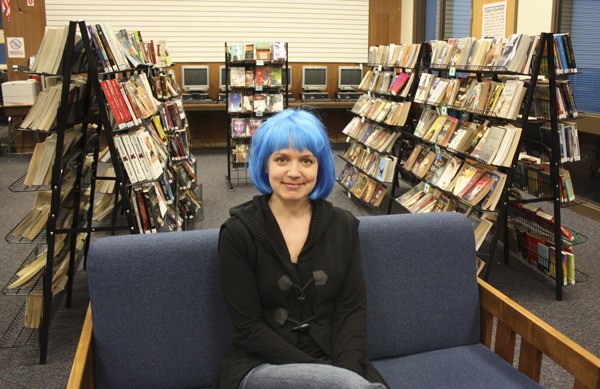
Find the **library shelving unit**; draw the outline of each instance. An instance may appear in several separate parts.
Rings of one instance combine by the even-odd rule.
[[[155,97],[161,102],[157,116],[154,122],[156,128],[163,128],[160,133],[169,155],[165,168],[165,173],[163,177],[163,187],[174,192],[168,204],[173,204],[182,221],[181,228],[186,229],[188,222],[203,218],[202,185],[197,173],[197,160],[193,154],[187,116],[181,97],[181,91],[172,73],[168,70],[172,65],[165,67],[155,66],[149,69],[150,84]]]
[[[131,233],[149,232],[150,212],[154,212],[153,229],[166,231],[180,230],[185,218],[196,214],[201,205],[189,186],[184,188],[178,181],[196,174],[195,166],[182,167],[182,161],[193,162],[189,149],[189,136],[180,100],[175,91],[167,101],[160,101],[152,95],[159,92],[146,80],[155,75],[160,82],[162,69],[153,63],[130,64],[123,59],[116,67],[118,44],[111,51],[109,41],[118,39],[108,25],[103,33],[82,21],[72,21],[65,29],[64,51],[54,60],[63,63],[60,74],[39,73],[47,80],[56,78],[58,85],[40,95],[57,94],[55,104],[44,110],[57,115],[43,120],[50,129],[39,130],[42,126],[28,126],[29,115],[35,116],[38,99],[21,125],[24,130],[34,129],[42,133],[53,134],[46,138],[56,142],[54,153],[42,157],[52,159],[49,184],[28,186],[27,174],[11,186],[12,191],[37,191],[35,209],[23,220],[36,218],[35,226],[25,229],[23,222],[7,235],[6,240],[15,243],[32,243],[36,245],[19,270],[3,290],[4,294],[26,295],[27,300],[0,341],[1,347],[19,347],[28,344],[39,327],[40,364],[47,362],[50,319],[59,304],[62,288],[66,289],[66,306],[70,307],[73,277],[81,259],[85,258],[92,233],[100,232],[113,234],[119,231]],[[101,140],[109,150],[102,154],[102,161],[108,162],[108,168],[99,173]],[[110,216],[110,221],[97,223],[99,213]],[[42,43],[38,56],[38,63],[44,59]],[[120,109],[114,109],[118,96],[122,97]],[[128,140],[131,147],[128,151],[121,148]],[[96,193],[103,194],[99,202],[94,201]],[[169,141],[175,137],[182,141],[178,144]],[[132,162],[136,157],[139,164],[135,169]],[[73,141],[73,134],[78,132],[80,137]],[[34,275],[24,282],[26,274]],[[43,150],[53,151],[46,144]],[[117,218],[118,209],[124,217]],[[107,51],[98,50],[103,44]],[[60,34],[53,31],[54,39]],[[177,169],[185,172],[178,175]]]
[[[387,212],[390,213],[397,182],[396,177],[397,173],[398,157],[403,151],[400,143],[401,131],[406,126],[412,125],[411,100],[416,88],[415,78],[418,73],[419,59],[422,53],[420,43],[412,45],[395,45],[371,47],[369,58],[369,69],[365,74],[358,88],[365,93],[357,100],[351,111],[355,115],[343,131],[347,138],[349,145],[344,154],[339,155],[346,163],[336,181],[347,191],[349,197],[355,199],[365,206],[379,210],[384,200],[388,196]]]
[[[578,157],[572,158],[573,149],[579,149],[576,127],[571,129],[561,126],[559,120],[577,117],[574,98],[566,76],[582,71],[576,65],[569,35],[561,34],[541,33],[536,61],[532,70],[532,78],[545,75],[547,83],[543,90],[547,89],[547,99],[543,98],[546,107],[536,114],[541,117],[539,121],[525,132],[523,148],[528,154],[537,154],[544,163],[527,166],[521,163],[512,172],[515,176],[512,186],[529,194],[527,198],[518,195],[507,198],[507,212],[503,215],[503,241],[510,243],[504,245],[504,259],[508,264],[511,254],[534,268],[555,279],[555,295],[557,300],[563,300],[563,287],[576,282],[575,258],[572,250],[573,246],[586,242],[588,238],[582,234],[562,225],[561,216],[561,208],[575,199],[572,183],[567,170],[562,169],[562,161],[576,161]],[[530,206],[531,203],[548,202],[552,205],[552,215],[542,209]],[[531,105],[526,107],[523,116],[527,115]],[[537,89],[537,95],[546,95]],[[518,238],[525,232],[525,239]]]
[[[418,87],[413,102],[422,107],[422,113],[412,133],[403,130],[403,137],[414,140],[414,148],[399,168],[399,178],[409,181],[415,186],[397,199],[398,203],[410,212],[458,211],[467,215],[473,224],[477,247],[477,256],[484,270],[478,275],[487,279],[491,273],[501,230],[504,242],[509,242],[508,234],[510,203],[528,203],[536,201],[553,201],[555,210],[550,222],[557,235],[547,235],[545,240],[560,252],[562,246],[560,216],[560,192],[546,198],[513,200],[509,199],[521,148],[524,147],[527,130],[532,127],[539,128],[540,121],[530,116],[542,59],[546,58],[549,68],[553,66],[551,50],[543,50],[552,40],[552,34],[542,34],[535,49],[536,38],[532,39],[532,51],[517,71],[508,60],[490,65],[466,61],[448,64],[437,61],[441,47],[436,41],[424,43],[425,52]],[[550,182],[554,190],[559,190],[559,163],[553,162],[561,159],[555,118],[551,128],[553,143],[549,146],[553,157],[550,169]],[[562,266],[556,266],[556,299],[562,299]],[[553,76],[550,71],[550,102],[556,102]],[[490,98],[478,100],[487,88]],[[585,239],[579,234],[574,233],[580,242]],[[504,245],[507,254],[509,244]]]
[[[247,171],[247,157],[252,136],[260,124],[270,116],[287,108],[288,104],[288,83],[282,83],[282,76],[288,72],[288,44],[284,42],[225,43],[225,53],[226,87],[225,92],[226,110],[227,172],[226,178],[229,190],[233,190],[233,185],[247,184],[250,182]]]
[[[34,243],[36,246],[4,290],[4,294],[26,295],[28,299],[7,329],[1,341],[2,347],[19,347],[27,344],[39,327],[40,363],[46,363],[50,321],[61,300],[62,290],[66,289],[66,305],[70,308],[74,274],[88,244],[92,232],[124,230],[134,231],[135,226],[128,210],[126,224],[94,227],[91,223],[94,207],[94,185],[102,123],[96,126],[90,122],[95,113],[92,101],[98,101],[98,96],[93,94],[94,74],[97,82],[97,70],[91,60],[81,72],[87,75],[84,82],[77,85],[72,84],[74,66],[81,57],[75,54],[77,22],[71,22],[65,30],[64,49],[56,59],[62,63],[61,74],[40,73],[44,78],[57,77],[60,82],[51,93],[57,93],[56,105],[48,107],[47,129],[40,131],[41,126],[26,126],[27,116],[21,124],[23,132],[33,128],[37,131],[53,134],[46,139],[55,138],[54,153],[49,153],[51,161],[50,185],[27,185],[25,176],[10,186],[12,191],[36,191],[36,205],[29,215],[7,235],[6,240],[12,243]],[[33,271],[32,266],[37,266],[36,275],[40,270],[41,276],[35,275],[25,283],[15,286],[14,281],[23,280],[23,271]],[[36,227],[26,229],[31,235],[22,232],[23,222],[30,217],[35,217],[38,232],[35,236]],[[80,132],[79,139],[69,148],[72,132]],[[117,173],[117,188],[121,187],[122,195],[126,194],[123,187],[119,185],[120,169],[115,169]],[[80,23],[80,32],[85,42],[85,27]],[[84,190],[89,185],[89,194]],[[34,106],[30,112],[33,118]],[[53,151],[47,143],[48,151]],[[125,203],[124,209],[130,210]],[[118,166],[113,159],[113,165]]]

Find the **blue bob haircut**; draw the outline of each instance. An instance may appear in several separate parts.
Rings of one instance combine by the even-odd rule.
[[[335,181],[335,168],[327,132],[322,123],[315,115],[307,111],[299,109],[287,109],[273,116],[263,123],[252,137],[249,155],[249,173],[254,185],[259,192],[265,194],[272,193],[267,170],[269,157],[276,151],[288,148],[292,148],[299,151],[309,150],[318,160],[318,169],[317,182],[309,197],[313,200],[320,198],[326,198],[332,191]]]

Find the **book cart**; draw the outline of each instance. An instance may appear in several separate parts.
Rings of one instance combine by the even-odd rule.
[[[422,46],[418,44],[409,45],[384,46],[385,50],[380,47],[370,52],[368,65],[370,68],[357,88],[365,93],[358,98],[351,111],[355,116],[343,130],[349,144],[343,155],[337,155],[347,163],[336,180],[347,192],[348,196],[373,209],[379,209],[388,196],[387,213],[391,212],[393,197],[398,181],[396,180],[398,160],[403,151],[403,145],[399,142],[402,128],[412,125],[411,101],[416,90],[415,78],[419,71],[420,58],[422,54]]]
[[[32,210],[42,215],[38,224],[41,230],[36,236],[23,236],[17,225],[5,238],[10,243],[33,243],[37,245],[3,290],[3,294],[26,295],[27,300],[6,331],[0,343],[3,348],[25,346],[31,341],[39,327],[40,364],[47,363],[49,328],[52,315],[60,304],[61,290],[66,289],[66,306],[70,307],[74,272],[88,251],[91,234],[101,232],[113,234],[118,230],[136,234],[144,231],[138,208],[132,200],[136,199],[132,181],[124,169],[127,156],[119,153],[114,141],[124,133],[145,127],[159,115],[158,108],[150,117],[131,126],[115,126],[109,112],[115,115],[104,92],[102,83],[117,79],[118,73],[124,76],[136,74],[136,70],[123,66],[116,70],[107,70],[92,44],[91,29],[82,21],[71,21],[69,25],[63,52],[59,59],[62,63],[60,97],[57,101],[56,127],[50,131],[42,132],[56,135],[56,147],[53,157],[50,185],[25,185],[25,175],[11,185],[11,191],[37,191],[36,204],[46,202],[45,206]],[[167,230],[180,229],[183,218],[177,214],[178,210],[187,217],[194,214],[200,209],[200,202],[195,208],[176,200],[191,196],[188,192],[178,193],[178,186],[175,182],[171,187],[175,201],[168,204],[175,227]],[[106,182],[114,182],[103,199],[112,202],[110,223],[94,223],[94,210],[101,202],[95,202],[96,186],[107,187]],[[15,287],[13,283],[22,277],[24,269],[37,260],[42,276],[35,276],[23,286]],[[101,140],[105,143],[109,151],[106,155],[112,174],[99,174],[98,169]],[[80,139],[68,150],[63,146],[68,144],[67,136],[72,126],[82,133]],[[74,72],[85,74],[84,83],[73,88],[72,79]],[[139,65],[137,71],[151,73],[161,70],[152,69],[151,64]],[[160,178],[139,183],[153,185],[167,175],[161,173]],[[33,321],[27,317],[36,314],[36,306],[40,309]],[[125,216],[117,221],[117,209]],[[169,177],[175,181],[177,176],[172,171]],[[80,63],[79,70],[73,67],[73,63]],[[184,150],[189,153],[189,141]],[[166,139],[161,146],[167,149]],[[46,78],[53,74],[40,74]],[[161,201],[157,195],[153,201]],[[160,103],[159,108],[169,103]],[[153,142],[158,147],[160,142]]]
[[[574,199],[574,195],[568,171],[563,175],[562,163],[570,152],[565,149],[565,143],[575,143],[578,149],[578,138],[567,141],[561,138],[566,130],[559,128],[559,118],[576,117],[575,103],[571,91],[570,112],[566,112],[562,106],[559,113],[558,80],[564,80],[570,74],[578,73],[582,70],[575,67],[574,54],[569,44],[556,42],[562,39],[562,34],[542,33],[535,63],[532,69],[532,79],[544,74],[547,79],[549,99],[545,112],[537,112],[540,120],[525,130],[523,149],[529,153],[531,149],[549,163],[547,170],[535,172],[535,177],[530,171],[518,169],[511,170],[513,186],[530,194],[529,198],[506,198],[507,210],[503,215],[502,231],[504,244],[504,259],[507,264],[512,254],[535,269],[552,276],[555,280],[555,293],[557,301],[563,299],[563,286],[575,283],[576,273],[572,247],[587,241],[588,237],[562,225],[560,209]],[[526,207],[527,203],[550,202],[554,211],[551,215],[538,208]],[[524,239],[514,239],[518,230],[524,231],[530,234]],[[527,114],[535,102],[527,100],[523,116]],[[563,58],[562,63],[557,63],[559,57]],[[526,184],[517,185],[524,180]]]
[[[6,240],[11,243],[33,243],[37,245],[25,260],[20,271],[36,259],[43,261],[39,264],[43,269],[40,277],[29,283],[27,287],[3,288],[3,294],[27,295],[27,301],[19,311],[2,338],[2,347],[20,347],[26,345],[39,326],[40,363],[46,363],[50,321],[61,300],[63,284],[66,279],[66,306],[70,308],[74,273],[88,245],[91,232],[125,230],[135,232],[136,228],[128,204],[123,204],[126,214],[126,224],[93,227],[91,223],[94,206],[94,178],[103,124],[95,126],[90,123],[93,113],[92,101],[97,100],[91,92],[97,70],[90,61],[85,71],[87,78],[86,84],[75,89],[82,91],[78,96],[71,88],[72,66],[75,59],[75,42],[77,22],[70,22],[62,57],[60,100],[56,116],[56,126],[47,133],[56,134],[56,143],[51,171],[50,185],[28,186],[24,184],[24,176],[9,187],[13,191],[38,191],[36,199],[45,198],[46,204],[38,210],[48,214],[39,220],[46,225],[36,237],[25,238],[14,229],[7,235]],[[76,124],[82,136],[70,152],[64,149],[66,132]],[[113,160],[117,177],[117,188],[121,189],[123,198],[127,198],[125,188],[118,184],[122,177],[117,162]],[[24,324],[29,315],[35,315],[39,309],[38,317],[27,328]],[[9,285],[19,278],[19,270],[10,281]],[[84,188],[89,185],[89,197],[84,194]],[[90,151],[93,155],[91,162],[88,157]],[[46,78],[53,74],[41,74]]]
[[[225,43],[226,88],[225,92],[226,110],[227,168],[226,180],[230,191],[234,189],[232,185],[249,184],[247,160],[251,138],[259,125],[271,115],[281,111],[288,107],[288,82],[282,83],[283,77],[288,71],[288,44],[284,42],[262,42],[238,44]]]
[[[508,89],[508,79],[526,79],[528,83],[522,106],[517,106],[513,115],[507,116],[506,111],[483,108],[476,103],[459,105],[455,102],[448,104],[436,102],[429,92],[416,93],[414,102],[422,106],[423,112],[412,132],[403,129],[403,138],[414,143],[413,152],[400,164],[398,178],[409,182],[416,186],[395,200],[410,212],[457,211],[466,214],[473,224],[480,270],[484,266],[480,276],[487,279],[492,271],[500,232],[505,242],[509,242],[508,225],[517,220],[523,230],[527,226],[545,234],[547,242],[560,252],[565,241],[563,230],[577,238],[569,240],[569,244],[583,243],[587,238],[560,225],[560,182],[558,173],[560,157],[558,134],[555,118],[551,124],[552,144],[548,146],[552,156],[550,171],[550,184],[554,191],[558,191],[547,197],[515,200],[509,199],[521,148],[527,143],[527,133],[532,126],[535,132],[543,122],[530,117],[542,58],[546,57],[549,69],[553,66],[551,49],[544,51],[544,47],[552,45],[552,34],[542,34],[529,74],[508,70],[507,66],[463,65],[439,65],[432,61],[432,43],[424,43],[424,61],[418,89],[422,88],[424,79],[431,77],[430,88],[435,79],[451,79],[461,73],[464,80],[475,79],[480,84],[484,79],[500,83],[500,77],[510,76],[503,82],[502,89]],[[554,214],[549,221],[541,222],[522,213],[517,215],[511,210],[510,203],[529,203],[538,201],[552,201],[554,206]],[[490,125],[466,145],[460,146],[444,133],[449,126],[455,130],[475,121]],[[562,300],[563,266],[549,266],[550,257],[545,272],[550,273],[555,272],[556,284],[556,299]],[[488,135],[493,133],[493,127],[501,127],[503,134],[511,133],[512,144],[505,145],[488,141]],[[424,126],[426,110],[431,110],[434,118],[447,117],[445,122],[436,125]],[[550,69],[550,102],[555,102],[554,75]],[[504,244],[505,259],[508,263],[509,244]],[[498,154],[503,148],[506,152],[502,158]],[[542,269],[536,258],[534,267]],[[457,171],[447,170],[452,165]],[[488,191],[482,194],[481,186]],[[513,99],[506,99],[510,104]],[[550,267],[556,268],[549,272]]]

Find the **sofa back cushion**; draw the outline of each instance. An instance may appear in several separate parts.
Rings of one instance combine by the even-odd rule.
[[[467,218],[457,213],[433,213],[429,214],[377,216],[362,217],[360,224],[360,238],[368,301],[368,354],[370,359],[375,359],[399,356],[475,343],[479,341],[479,299],[476,279],[475,248],[473,229]]]
[[[100,388],[159,388],[210,387],[217,378],[221,356],[230,346],[232,329],[221,295],[218,279],[218,230],[200,230],[178,233],[123,236],[95,239],[88,254],[88,273],[94,334],[96,386]],[[478,294],[475,275],[473,228],[463,216],[451,213],[438,215],[400,215],[360,217],[360,235],[368,297],[368,327],[369,357],[374,360],[478,342],[479,336]]]
[[[229,346],[232,329],[222,299],[218,281],[217,256],[218,230],[201,230],[178,233],[122,236],[98,239],[93,242],[88,257],[88,272],[94,334],[96,383],[99,388],[163,388],[210,387],[217,377],[221,356]]]

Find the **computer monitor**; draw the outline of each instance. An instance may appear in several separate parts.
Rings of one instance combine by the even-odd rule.
[[[182,89],[187,92],[208,92],[209,88],[209,65],[183,65],[182,68]]]
[[[227,73],[225,65],[219,65],[219,90],[224,92],[226,89]]]
[[[327,66],[302,66],[303,73],[302,74],[302,87],[304,91],[322,91],[327,89]]]
[[[343,91],[344,90],[353,90],[357,88],[360,84],[362,80],[363,74],[362,67],[356,66],[338,66],[338,89]]]

